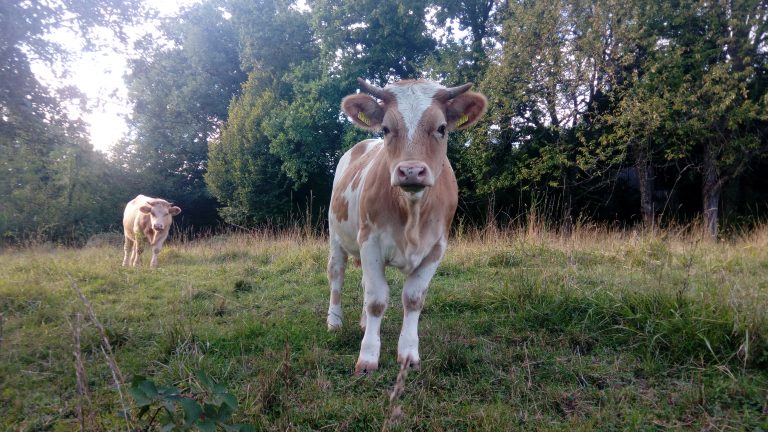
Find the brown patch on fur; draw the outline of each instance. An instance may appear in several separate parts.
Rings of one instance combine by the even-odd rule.
[[[423,308],[424,300],[424,295],[413,297],[409,296],[404,293],[402,297],[403,305],[406,311],[419,311]]]
[[[331,303],[334,305],[339,305],[341,301],[341,294],[339,291],[333,290],[331,292]]]
[[[348,218],[348,203],[343,194],[338,194],[333,197],[332,204],[332,209],[336,219],[340,222],[346,221]]]
[[[368,305],[367,306],[367,311],[371,316],[376,317],[381,317],[383,314],[386,307],[386,303],[377,302],[373,302]]]
[[[351,190],[354,191],[359,187],[360,182],[362,178],[362,174],[361,171],[357,171],[353,179],[351,186]]]
[[[332,196],[331,209],[338,221],[343,222],[349,219],[349,204],[343,194],[355,179],[359,183],[362,177],[361,172],[370,162],[379,151],[375,149],[371,149],[370,151],[363,153],[367,147],[368,143],[364,141],[359,143],[353,148],[352,153],[358,153],[362,154],[358,158],[353,160],[350,153],[351,161],[336,184],[334,184]]]
[[[329,261],[327,268],[327,274],[328,278],[332,280],[338,278],[340,275],[340,271],[336,270],[334,266]]]
[[[370,225],[367,223],[363,223],[360,227],[358,232],[357,241],[359,246],[362,246],[368,239],[372,230]]]
[[[352,149],[350,155],[350,164],[360,158],[366,152],[368,145],[369,140],[365,140],[355,145]]]

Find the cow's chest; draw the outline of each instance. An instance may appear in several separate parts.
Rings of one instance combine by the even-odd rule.
[[[426,232],[422,232],[418,242],[414,243],[408,243],[404,239],[389,235],[388,231],[383,231],[375,240],[378,244],[378,249],[382,260],[385,265],[394,267],[398,269],[406,275],[411,273],[419,267],[424,260],[432,251],[436,244],[445,242],[438,230],[427,230]]]

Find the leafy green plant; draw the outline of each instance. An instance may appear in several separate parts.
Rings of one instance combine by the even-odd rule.
[[[223,385],[216,383],[202,371],[196,371],[195,375],[199,389],[183,392],[174,386],[158,386],[151,380],[139,375],[134,376],[128,389],[136,404],[139,409],[137,420],[143,422],[142,430],[151,430],[155,422],[159,422],[162,431],[182,431],[197,430],[205,432],[214,431],[219,427],[228,432],[246,432],[254,430],[252,426],[248,425],[230,423],[232,415],[237,407],[237,400]]]

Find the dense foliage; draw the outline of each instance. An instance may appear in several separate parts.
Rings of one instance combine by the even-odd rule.
[[[766,211],[768,192],[760,173],[767,167],[768,0],[650,2],[603,0],[445,0],[369,1],[313,0],[300,7],[292,1],[205,0],[161,24],[162,37],[148,36],[135,45],[142,55],[133,60],[127,80],[133,105],[132,132],[116,147],[110,162],[90,150],[81,125],[66,119],[59,107],[77,95],[55,94],[39,85],[27,67],[29,52],[46,59],[66,53],[41,37],[67,21],[53,18],[3,26],[0,137],[3,172],[13,173],[0,186],[0,232],[13,238],[29,231],[61,236],[54,228],[81,223],[96,227],[118,222],[114,208],[138,193],[162,196],[185,208],[181,222],[203,228],[222,221],[240,226],[292,223],[299,215],[321,216],[327,206],[334,166],[343,152],[363,136],[340,114],[340,98],[355,91],[355,78],[362,77],[378,85],[406,78],[431,78],[450,86],[470,81],[489,97],[489,113],[475,129],[453,135],[449,151],[460,183],[460,218],[470,223],[485,222],[491,217],[541,216],[567,234],[579,219],[646,226],[702,219],[706,232],[714,238],[723,221],[740,223],[758,220]],[[134,3],[90,0],[116,15],[79,14],[82,29],[103,26],[119,31]],[[36,2],[0,6],[2,23],[31,12]],[[77,196],[94,197],[90,202],[77,201]]]
[[[140,2],[136,0],[87,0],[75,2],[52,2],[31,0],[22,2],[6,1],[0,3],[0,173],[0,244],[33,238],[71,238],[75,233],[83,234],[104,229],[116,223],[119,217],[119,174],[112,168],[104,155],[94,152],[88,140],[85,124],[66,115],[65,104],[82,102],[82,95],[72,88],[47,89],[32,72],[32,60],[49,67],[66,62],[68,53],[50,34],[55,30],[65,30],[79,38],[84,50],[93,48],[98,39],[97,34],[105,31],[122,38],[124,27],[131,24],[140,10]]]

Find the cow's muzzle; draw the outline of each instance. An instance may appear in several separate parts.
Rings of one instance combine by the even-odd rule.
[[[422,162],[412,161],[400,162],[395,168],[392,177],[392,184],[401,188],[407,192],[417,192],[434,184],[434,180],[431,172],[428,166]]]
[[[154,230],[157,231],[162,231],[164,229],[164,225],[162,224],[154,224],[153,227]]]

